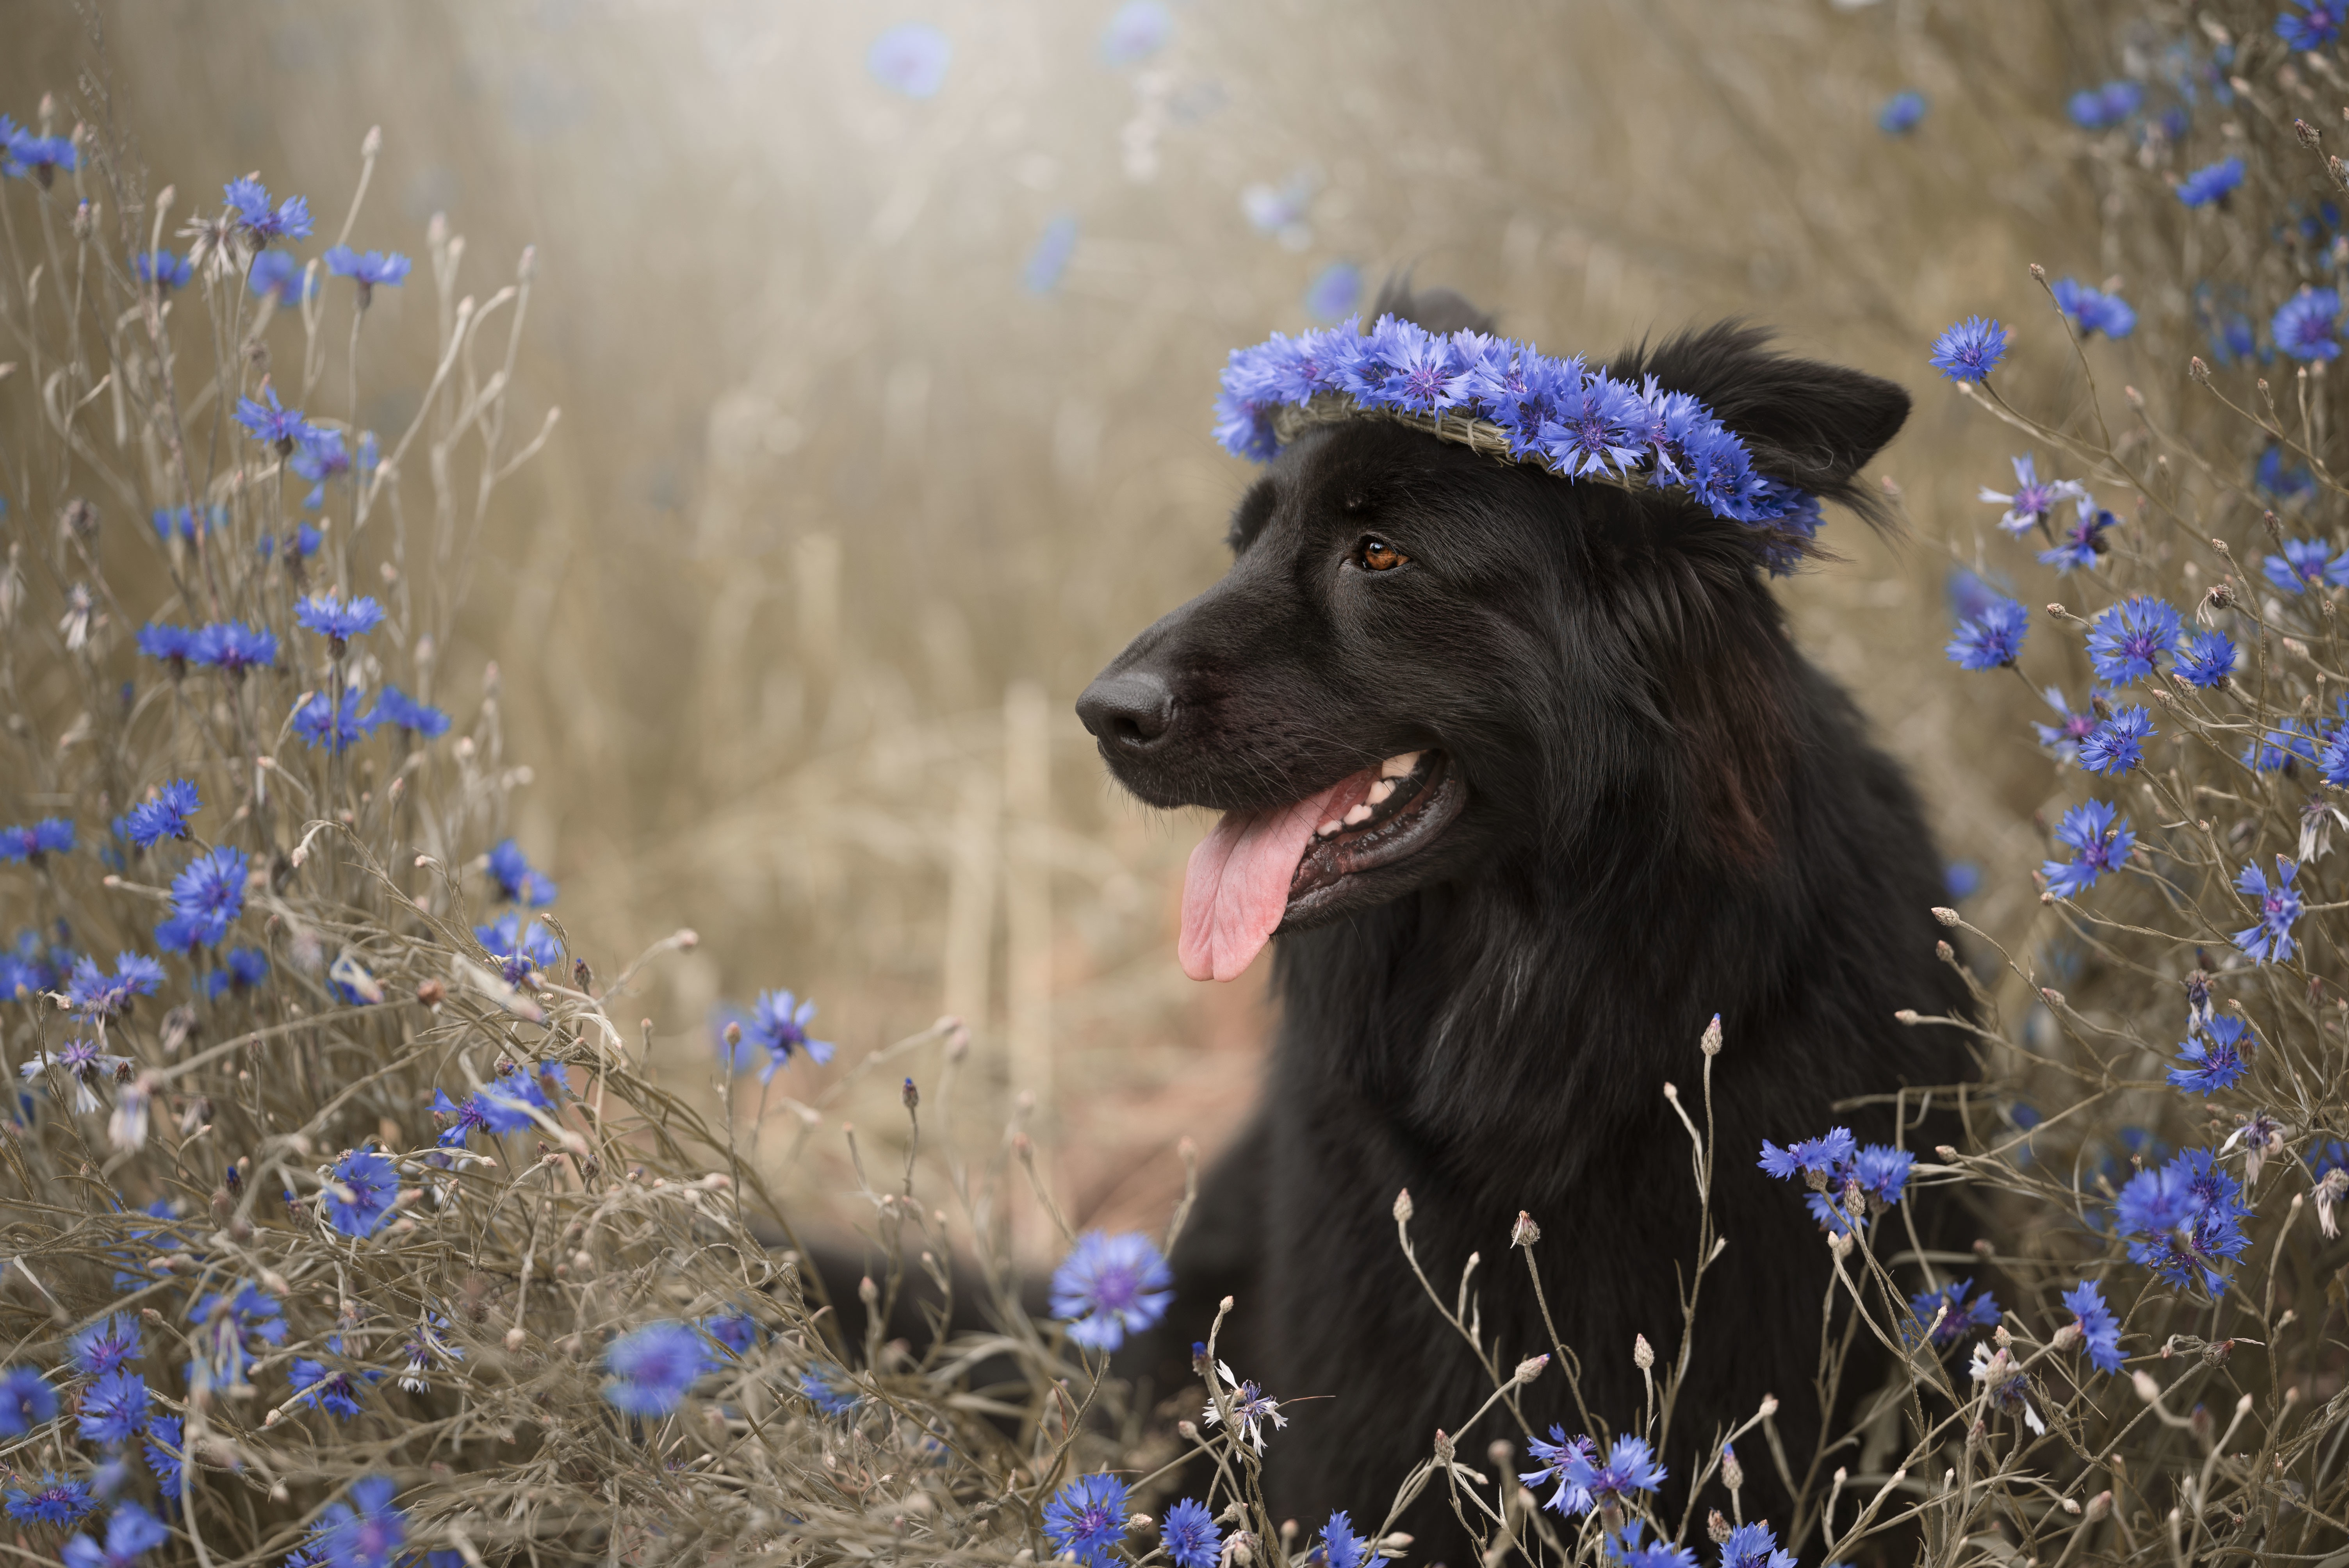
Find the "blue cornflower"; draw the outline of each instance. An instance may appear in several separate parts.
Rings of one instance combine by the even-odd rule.
[[[234,417],[254,438],[274,445],[282,457],[290,453],[314,429],[299,410],[284,408],[271,383],[264,380],[261,389],[264,398],[239,397]]]
[[[195,940],[205,946],[216,945],[225,938],[229,928],[243,911],[248,867],[247,857],[236,848],[222,846],[193,860],[173,881],[171,893],[175,915],[188,923]]]
[[[1765,1521],[1736,1527],[1722,1545],[1719,1562],[1721,1568],[1795,1568],[1795,1559],[1793,1553],[1780,1549]]]
[[[652,1322],[615,1340],[606,1351],[605,1365],[612,1377],[603,1388],[605,1398],[622,1412],[637,1417],[662,1417],[677,1408],[695,1382],[711,1365],[709,1350],[700,1336],[686,1324],[667,1320]]]
[[[2100,679],[2116,686],[2156,673],[2157,660],[2173,652],[2183,624],[2178,611],[2163,601],[2141,595],[2129,598],[2099,613],[2093,620],[2087,641],[2093,667]]]
[[[1053,1316],[1069,1321],[1069,1338],[1082,1346],[1102,1351],[1116,1350],[1129,1333],[1139,1333],[1161,1320],[1173,1298],[1173,1274],[1164,1257],[1145,1235],[1134,1231],[1114,1235],[1095,1229],[1081,1234],[1052,1275],[1050,1306]]]
[[[1936,340],[1929,362],[1955,382],[1982,381],[1998,364],[2010,342],[2007,331],[1995,321],[1976,315],[1951,326]]]
[[[2076,92],[2067,102],[2067,112],[2075,123],[2086,130],[2105,129],[2125,122],[2142,104],[2144,93],[2142,84],[2123,78],[2105,83],[2101,88]]]
[[[2327,0],[2287,0],[2286,7],[2279,12],[2274,23],[2274,31],[2293,52],[2309,52],[2331,45],[2339,37],[2344,14],[2341,6]]]
[[[74,847],[76,838],[74,825],[69,819],[53,818],[41,820],[30,825],[16,825],[0,829],[0,862],[24,862],[49,853],[68,853]]]
[[[2042,483],[2035,475],[2035,455],[2027,453],[2012,458],[2017,487],[2013,494],[1994,491],[1985,486],[1979,490],[1979,499],[1985,503],[2002,504],[2007,508],[1998,525],[2008,532],[2018,536],[2034,527],[2044,525],[2057,501],[2066,500],[2085,503],[2090,498],[2084,486],[2075,480],[2054,480]]]
[[[2110,1375],[2120,1370],[2124,1359],[2118,1345],[2119,1326],[2095,1282],[2085,1281],[2060,1297],[2063,1305],[2074,1314],[2083,1344],[2094,1367]]]
[[[2040,745],[2051,750],[2058,761],[2069,763],[2076,760],[2080,745],[2102,724],[2092,704],[2080,710],[2072,710],[2060,687],[2051,686],[2042,694],[2044,699],[2059,717],[2059,723],[2053,725],[2033,723]]]
[[[169,1530],[135,1501],[124,1501],[110,1513],[103,1545],[86,1534],[78,1534],[64,1543],[61,1554],[64,1568],[126,1568],[142,1555],[169,1540]]]
[[[790,990],[762,991],[754,1003],[751,1017],[745,1027],[745,1035],[767,1050],[770,1058],[761,1071],[761,1082],[767,1082],[788,1060],[794,1050],[802,1051],[818,1065],[829,1062],[833,1053],[833,1044],[809,1037],[805,1026],[817,1009],[813,1002],[798,1000]]]
[[[2250,1243],[2240,1222],[2249,1212],[2240,1202],[2240,1185],[2218,1166],[2208,1149],[2181,1150],[2160,1169],[2141,1171],[2120,1190],[2114,1207],[2114,1225],[2127,1241],[2129,1258],[2178,1289],[2199,1284],[2215,1295],[2227,1284],[2215,1264],[2239,1257]]]
[[[1887,1207],[1899,1203],[1905,1192],[1905,1186],[1916,1161],[1911,1151],[1889,1146],[1873,1144],[1861,1148],[1853,1161],[1850,1177],[1867,1195]]]
[[[338,754],[368,737],[378,721],[374,709],[363,715],[358,712],[356,697],[347,693],[330,695],[320,691],[295,708],[292,722],[293,730],[312,748],[323,748]]]
[[[1952,1281],[1939,1289],[1923,1291],[1910,1297],[1911,1323],[1905,1326],[1909,1338],[1923,1337],[1930,1328],[1930,1341],[1936,1349],[1947,1349],[1975,1328],[1995,1328],[2002,1314],[1990,1291],[1973,1295],[1971,1277],[1960,1281]]]
[[[2069,861],[2046,861],[2042,866],[2050,892],[2059,898],[2075,898],[2092,886],[2106,873],[2124,864],[2135,846],[2134,833],[2125,818],[2118,818],[2112,805],[2092,799],[2065,811],[2054,835],[2057,841],[2075,850],[2077,858]]]
[[[1362,291],[1361,269],[1356,263],[1340,259],[1329,263],[1310,280],[1300,302],[1309,317],[1322,324],[1338,324],[1356,311]]]
[[[0,1373],[0,1438],[20,1438],[55,1419],[59,1407],[55,1390],[36,1368],[19,1366]]]
[[[337,244],[326,251],[324,260],[330,274],[351,277],[357,285],[357,300],[362,309],[370,302],[372,289],[377,286],[398,286],[403,283],[411,270],[411,259],[403,253],[369,251],[362,254],[347,245]]]
[[[73,171],[78,165],[78,150],[69,136],[38,136],[7,122],[0,127],[6,133],[0,136],[0,172],[12,178],[35,177],[44,189],[49,188],[57,170]]]
[[[2028,631],[2028,615],[2023,605],[2014,600],[1999,598],[1976,615],[1961,622],[1946,649],[1947,656],[1965,669],[1980,671],[2012,665],[2016,660]]]
[[[315,508],[324,506],[326,481],[350,472],[353,461],[343,429],[312,426],[286,463],[290,470],[314,486],[304,499],[305,507]],[[374,459],[373,436],[369,433],[362,436],[360,458],[371,469]]]
[[[444,1090],[436,1089],[433,1106],[433,1114],[448,1122],[436,1139],[436,1145],[442,1149],[463,1148],[473,1130],[489,1128],[488,1119],[477,1095],[460,1102],[452,1100]]]
[[[2075,521],[2060,537],[2054,546],[2039,553],[2039,562],[2055,567],[2059,573],[2092,567],[2110,547],[2103,535],[2119,521],[2112,511],[2095,507],[2088,496],[2079,498]]]
[[[2341,586],[2349,585],[2349,552],[2336,556],[2327,542],[2313,540],[2286,540],[2282,544],[2282,555],[2267,555],[2263,562],[2264,575],[2277,587],[2298,596],[2315,585]]]
[[[1333,1511],[1320,1534],[1319,1558],[1327,1568],[1372,1568],[1379,1561],[1371,1540],[1356,1533],[1347,1511]]]
[[[174,536],[190,544],[225,525],[226,516],[224,510],[216,506],[202,508],[182,506],[155,510],[150,515],[150,522],[161,542],[168,544]]]
[[[248,668],[274,666],[277,658],[277,644],[274,633],[239,621],[209,624],[197,632],[191,662],[240,676]]]
[[[316,280],[298,259],[285,251],[264,250],[254,255],[247,274],[248,288],[255,297],[274,298],[279,304],[295,305],[316,294]]]
[[[158,1481],[160,1494],[167,1501],[178,1498],[181,1490],[181,1473],[184,1452],[181,1418],[174,1416],[155,1416],[149,1423],[142,1451],[150,1470]]]
[[[369,716],[374,724],[388,723],[404,731],[428,740],[435,739],[445,734],[450,727],[450,717],[438,707],[414,700],[396,686],[386,685],[379,692]]]
[[[149,799],[133,807],[125,816],[128,835],[136,846],[146,849],[163,837],[185,839],[190,831],[189,819],[202,808],[197,789],[191,780],[180,779],[162,785]]]
[[[161,289],[183,288],[192,278],[192,267],[189,259],[166,250],[156,250],[133,253],[129,258],[130,271],[138,282]]]
[[[2226,634],[2213,630],[2199,630],[2188,633],[2174,657],[2173,675],[2189,686],[2203,689],[2222,686],[2229,683],[2238,654],[2235,645]]]
[[[2342,306],[2336,290],[2305,287],[2278,308],[2271,323],[2271,335],[2277,348],[2290,356],[2304,361],[2328,361],[2339,356],[2342,348],[2335,335]]]
[[[1878,129],[1886,135],[1901,136],[1912,131],[1924,118],[1928,108],[1928,101],[1920,92],[1911,89],[1898,92],[1886,100],[1879,109],[1877,119]]]
[[[1848,1129],[1838,1127],[1817,1138],[1797,1141],[1783,1149],[1764,1139],[1758,1164],[1764,1172],[1782,1180],[1791,1179],[1798,1173],[1813,1179],[1813,1186],[1821,1186],[1839,1169],[1850,1163],[1857,1155],[1857,1141]]]
[[[2185,177],[2177,186],[2177,193],[2180,201],[2190,209],[2219,202],[2242,184],[2245,171],[2240,157],[2230,157],[2198,170]]]
[[[390,1476],[374,1475],[354,1482],[350,1491],[351,1502],[333,1504],[319,1519],[316,1537],[321,1563],[334,1568],[388,1568],[399,1556],[406,1539],[406,1514],[393,1504],[397,1484]]]
[[[2269,443],[2253,465],[2252,480],[2255,487],[2286,503],[2296,501],[2315,492],[2316,484],[2313,475],[2305,464],[2286,469],[2283,448],[2280,444]]]
[[[2116,774],[2130,771],[2141,764],[2143,741],[2155,734],[2148,709],[2139,706],[2123,708],[2098,727],[2078,747],[2077,760],[2085,770],[2100,774]]]
[[[292,1363],[289,1380],[301,1401],[325,1409],[345,1421],[361,1412],[359,1395],[365,1386],[378,1381],[386,1375],[382,1369],[367,1368],[356,1373],[331,1369],[319,1361],[297,1357]],[[344,1340],[340,1335],[329,1336],[326,1346],[329,1353],[341,1357],[345,1352]]]
[[[731,1355],[738,1357],[748,1353],[757,1344],[758,1327],[756,1321],[741,1311],[719,1315],[704,1319],[701,1326],[704,1331]]]
[[[1578,384],[1560,388],[1554,397],[1551,415],[1539,426],[1540,448],[1555,469],[1569,476],[1629,470],[1641,462],[1645,450],[1639,443],[1638,430],[1647,410],[1632,388],[1602,374],[1587,374]]]
[[[1161,1545],[1174,1568],[1216,1568],[1223,1538],[1209,1509],[1195,1499],[1185,1498],[1168,1508],[1161,1521]]]
[[[119,1369],[98,1379],[81,1398],[78,1435],[83,1439],[115,1448],[127,1443],[145,1429],[151,1397],[141,1375]]]
[[[910,22],[892,26],[876,36],[865,56],[868,73],[878,82],[911,98],[926,99],[936,95],[942,86],[952,55],[952,45],[943,31],[928,24]]]
[[[487,855],[487,868],[503,900],[539,909],[552,903],[557,895],[557,883],[532,867],[515,840],[510,837],[501,841]]]
[[[469,1104],[479,1123],[493,1133],[503,1135],[525,1130],[536,1124],[532,1109],[545,1110],[553,1109],[542,1088],[527,1071],[516,1065],[497,1076],[475,1093]]]
[[[273,209],[267,191],[255,176],[248,176],[228,182],[224,188],[225,201],[248,235],[260,243],[281,238],[295,239],[308,237],[313,224],[305,198],[291,196]]]
[[[2100,333],[2116,340],[2130,335],[2136,324],[2136,312],[2116,294],[2109,294],[2069,278],[2063,278],[2051,284],[2051,292],[2059,308],[2084,337]]]
[[[823,1415],[835,1417],[850,1414],[857,1408],[860,1399],[854,1392],[843,1369],[830,1362],[817,1362],[803,1372],[799,1380],[800,1390]]]
[[[2249,1068],[2243,1051],[2248,1026],[2241,1019],[2231,1016],[2213,1016],[2206,1026],[2207,1038],[2190,1038],[2179,1045],[2180,1058],[2190,1065],[2168,1069],[2168,1081],[2181,1091],[2206,1096],[2235,1085]]]
[[[9,1516],[22,1523],[62,1526],[73,1524],[96,1509],[87,1483],[45,1472],[36,1485],[8,1489],[5,1506]]]
[[[1568,1439],[1561,1425],[1552,1424],[1548,1439],[1528,1438],[1528,1450],[1542,1468],[1518,1474],[1521,1483],[1530,1488],[1553,1479],[1557,1484],[1544,1506],[1562,1514],[1587,1514],[1594,1505],[1588,1491],[1569,1479],[1569,1466],[1587,1466],[1597,1460],[1596,1442],[1587,1435]]]
[[[1568,1461],[1565,1475],[1575,1488],[1590,1495],[1595,1508],[1622,1505],[1636,1491],[1653,1491],[1668,1476],[1665,1468],[1655,1462],[1651,1446],[1639,1437],[1624,1436],[1615,1439],[1602,1465],[1590,1457],[1578,1456]]]
[[[1646,1525],[1637,1517],[1626,1519],[1620,1531],[1606,1534],[1604,1544],[1607,1560],[1623,1568],[1697,1568],[1698,1561],[1692,1550],[1673,1544],[1661,1537],[1653,1541],[1644,1541]]]
[[[281,1304],[251,1282],[242,1282],[230,1294],[211,1293],[199,1297],[188,1314],[190,1345],[193,1354],[186,1368],[189,1387],[223,1388],[243,1384],[254,1357],[262,1353],[262,1346],[282,1345],[288,1332]]]
[[[551,934],[533,918],[524,926],[520,911],[509,909],[492,923],[474,927],[474,934],[502,971],[509,985],[520,985],[533,971],[559,966],[562,950]]]
[[[232,949],[225,956],[225,983],[233,989],[243,990],[256,987],[265,983],[269,973],[269,964],[266,954],[260,949],[247,946]]]
[[[1127,1486],[1115,1477],[1105,1472],[1074,1478],[1059,1491],[1044,1511],[1043,1526],[1055,1554],[1072,1553],[1083,1568],[1110,1568],[1115,1560],[1112,1550],[1126,1534],[1129,1511]]]
[[[150,623],[139,628],[135,642],[140,655],[171,664],[176,675],[196,653],[197,632],[174,624]]]
[[[137,995],[153,995],[164,977],[160,965],[152,959],[128,952],[118,954],[116,968],[110,975],[99,970],[94,959],[86,956],[77,960],[67,985],[68,1002],[75,1010],[90,1016],[109,1015],[124,1009]]]
[[[371,632],[383,621],[386,614],[378,602],[368,596],[357,597],[347,603],[332,592],[309,595],[295,605],[295,619],[299,625],[328,638],[337,655],[345,640]]]
[[[2278,855],[2276,875],[2271,881],[2254,864],[2248,864],[2233,883],[2240,893],[2257,903],[2259,923],[2235,934],[2235,943],[2242,951],[2259,962],[2285,962],[2296,952],[2291,928],[2302,913],[2302,900],[2292,885],[2297,871],[2297,863]]]
[[[2313,723],[2291,717],[2247,745],[2240,757],[2244,765],[2261,772],[2284,769],[2297,760],[2315,764],[2320,736]]]
[[[323,1195],[326,1216],[336,1230],[349,1237],[365,1238],[381,1229],[390,1217],[398,1191],[398,1173],[391,1161],[378,1150],[361,1150],[344,1154],[330,1170]]]
[[[102,1377],[118,1369],[126,1362],[141,1358],[141,1342],[135,1318],[129,1313],[118,1313],[68,1336],[68,1359],[77,1371],[85,1376]]]

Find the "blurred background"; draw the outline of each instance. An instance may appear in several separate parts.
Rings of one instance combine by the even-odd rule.
[[[204,205],[240,173],[309,197],[328,236],[351,196],[364,133],[380,125],[385,152],[353,242],[419,254],[435,212],[466,238],[463,288],[486,296],[534,244],[540,270],[520,371],[518,428],[562,407],[554,439],[503,493],[442,696],[461,717],[497,670],[511,757],[533,767],[512,830],[564,887],[555,913],[601,975],[681,924],[701,938],[614,1011],[649,1018],[676,1092],[716,1103],[712,1019],[773,986],[814,998],[835,1059],[734,1088],[738,1134],[810,1212],[856,1218],[844,1119],[886,1171],[900,1076],[936,1082],[939,1044],[870,1057],[952,1012],[973,1029],[955,1134],[982,1151],[1021,1105],[1074,1221],[1159,1226],[1182,1181],[1179,1139],[1211,1155],[1246,1117],[1268,1025],[1259,967],[1227,987],[1188,983],[1174,959],[1179,871],[1206,820],[1149,813],[1110,789],[1071,703],[1130,636],[1220,573],[1225,515],[1249,475],[1208,438],[1216,374],[1231,348],[1350,314],[1392,270],[1464,291],[1516,337],[1598,359],[1639,335],[1734,314],[1776,325],[1788,346],[1889,376],[1919,397],[1912,423],[1877,467],[1904,495],[1913,538],[1889,549],[1845,517],[1827,534],[1844,558],[1783,588],[1802,645],[1850,687],[1930,799],[1949,858],[2005,873],[1968,909],[1992,931],[2026,917],[2046,766],[2002,712],[2032,700],[2016,682],[1963,678],[1941,659],[1951,562],[1974,560],[2014,448],[1927,368],[1931,336],[1966,313],[2020,318],[2025,363],[2069,351],[2025,264],[2099,278],[2098,201],[2075,163],[2045,161],[2066,93],[2111,74],[2115,41],[2082,8],[1897,0],[1590,0],[1565,5],[1261,0],[143,0],[79,11],[57,0],[11,0],[0,108],[103,102],[151,181]],[[377,293],[362,424],[398,424],[429,371],[433,300],[421,266],[409,287]],[[1910,129],[1878,129],[1886,100],[1913,89],[1927,108]]]

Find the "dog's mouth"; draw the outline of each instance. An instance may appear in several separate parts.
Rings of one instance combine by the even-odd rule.
[[[1193,853],[1186,871],[1179,956],[1192,979],[1230,980],[1241,974],[1279,927],[1310,919],[1318,908],[1334,903],[1346,881],[1408,859],[1438,839],[1465,804],[1465,787],[1444,752],[1431,749],[1399,754],[1289,805],[1227,813]]]

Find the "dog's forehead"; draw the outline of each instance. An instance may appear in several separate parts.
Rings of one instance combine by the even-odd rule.
[[[1399,424],[1366,420],[1310,430],[1282,448],[1266,472],[1243,498],[1235,514],[1268,521],[1275,514],[1302,523],[1355,516],[1427,491],[1435,485],[1457,482],[1480,466],[1475,455]]]

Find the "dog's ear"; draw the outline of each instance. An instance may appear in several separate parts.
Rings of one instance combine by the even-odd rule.
[[[1910,398],[1899,385],[1858,371],[1770,352],[1767,332],[1740,323],[1726,322],[1673,338],[1640,360],[1665,387],[1690,393],[1707,404],[1720,419],[1741,436],[1762,470],[1798,488],[1839,500],[1851,493],[1854,477],[1898,432],[1909,412]]]

